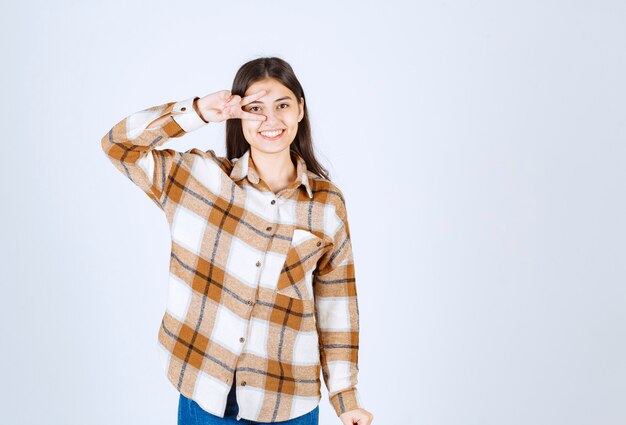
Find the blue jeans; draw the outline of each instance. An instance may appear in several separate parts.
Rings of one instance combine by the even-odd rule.
[[[179,398],[178,415],[178,425],[217,425],[221,424],[240,425],[250,425],[265,424],[262,422],[257,422],[248,420],[243,418],[238,421],[236,417],[238,413],[238,407],[236,399],[235,385],[233,385],[228,396],[226,409],[224,419],[212,414],[204,410],[194,401],[186,397],[181,393]],[[274,422],[275,424],[290,425],[319,425],[319,406],[318,406],[310,412],[304,415],[290,420],[278,422]]]

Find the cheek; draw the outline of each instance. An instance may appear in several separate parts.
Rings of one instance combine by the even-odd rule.
[[[242,122],[242,129],[245,135],[246,134],[256,134],[257,130],[257,127],[253,125],[248,123]]]
[[[291,127],[294,129],[297,129],[298,125],[298,119],[297,114],[289,114],[289,115],[285,117],[284,121]]]
[[[246,124],[242,122],[242,130],[244,137],[248,143],[255,143],[256,139],[257,131],[257,127],[253,125],[246,125]]]

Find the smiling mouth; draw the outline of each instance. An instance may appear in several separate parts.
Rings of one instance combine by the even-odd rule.
[[[259,133],[263,139],[271,141],[279,139],[284,133],[285,132],[284,128],[279,130],[263,131],[259,132]]]

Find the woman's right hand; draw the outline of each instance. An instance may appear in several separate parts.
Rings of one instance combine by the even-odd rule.
[[[197,99],[197,103],[198,111],[206,122],[219,122],[235,118],[262,121],[266,119],[265,115],[251,113],[243,111],[242,107],[266,94],[266,90],[262,90],[242,98],[238,95],[233,96],[229,90],[222,90]]]

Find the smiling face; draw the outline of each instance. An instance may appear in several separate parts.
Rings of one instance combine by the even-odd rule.
[[[296,136],[299,122],[304,116],[304,99],[297,100],[293,92],[277,80],[269,78],[252,83],[243,95],[247,96],[262,90],[266,90],[266,95],[244,106],[242,110],[255,114],[261,114],[266,116],[266,121],[241,120],[242,129],[245,137],[252,148],[267,153],[276,153],[288,148]]]

